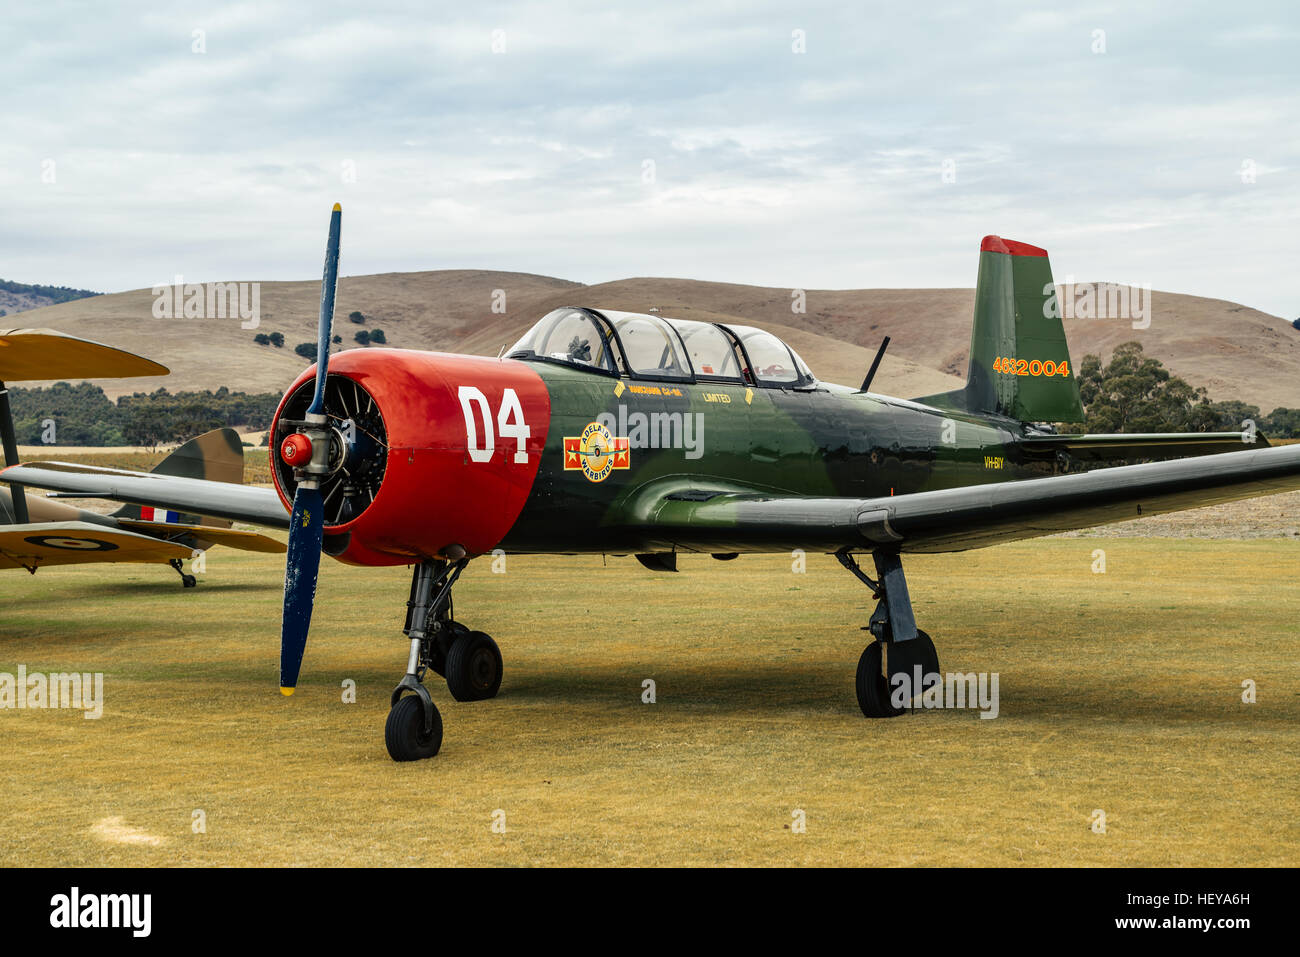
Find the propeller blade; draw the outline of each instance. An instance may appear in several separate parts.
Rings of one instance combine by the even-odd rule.
[[[323,514],[322,497],[319,489],[300,487],[295,491],[286,563],[282,624],[280,684],[282,694],[291,695],[297,683],[311,619],[320,563],[323,532]]]
[[[340,250],[341,216],[341,206],[336,203],[331,214],[322,282],[318,329],[318,349],[314,399],[308,410],[308,414],[318,414],[324,412],[324,398],[326,378],[332,335],[332,327]]]
[[[306,422],[300,434],[289,438],[285,444],[310,455],[309,461],[294,473],[298,481],[293,500],[286,563],[282,620],[280,685],[282,694],[291,695],[296,687],[311,620],[323,542],[324,509],[320,487],[321,477],[328,473],[329,439],[325,414],[325,394],[340,250],[341,206],[335,203],[331,215],[322,283],[318,331],[318,347],[314,398],[306,413]]]

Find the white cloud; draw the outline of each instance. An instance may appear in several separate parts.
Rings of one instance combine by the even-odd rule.
[[[310,13],[268,5],[149,4],[132,17],[115,8],[53,3],[12,11],[1,39],[0,250],[4,278],[114,290],[146,285],[165,275],[283,279],[313,276],[328,205],[345,203],[348,272],[461,267],[530,271],[591,282],[650,274],[808,287],[971,285],[979,237],[993,232],[1049,246],[1058,273],[1149,276],[1158,287],[1211,295],[1294,316],[1295,209],[1300,208],[1300,78],[1287,3],[1254,3],[1244,23],[1236,10],[1095,6],[1045,14],[1031,3],[869,8],[827,2],[611,7],[597,3],[476,4],[423,9],[381,0],[366,5],[322,0]],[[206,30],[207,53],[191,53],[192,30]],[[1106,30],[1108,53],[1090,52],[1095,28]],[[791,30],[806,31],[807,53],[791,52]],[[491,52],[492,30],[505,31],[506,53]],[[643,160],[655,160],[655,183],[642,182]],[[45,161],[56,162],[57,182],[41,182]],[[1254,162],[1255,182],[1241,182],[1244,160]],[[941,179],[944,161],[955,163],[956,182]]]

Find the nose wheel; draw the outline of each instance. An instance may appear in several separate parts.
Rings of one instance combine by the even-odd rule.
[[[390,711],[385,728],[385,743],[390,756],[396,761],[410,761],[433,757],[438,753],[442,742],[443,728],[440,714],[430,699],[428,706],[431,710],[431,721],[426,726],[426,709],[419,693],[399,698]]]

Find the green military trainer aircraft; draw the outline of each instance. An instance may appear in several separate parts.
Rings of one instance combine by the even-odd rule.
[[[888,676],[940,670],[934,644],[915,620],[902,565],[907,553],[956,551],[1300,488],[1300,446],[1272,448],[1253,432],[1175,435],[1078,435],[1057,433],[1052,423],[1080,422],[1083,413],[1045,250],[991,236],[982,243],[967,383],[957,391],[905,401],[868,391],[881,353],[860,388],[822,383],[786,343],[759,328],[576,307],[553,310],[500,359],[392,349],[351,350],[330,358],[340,211],[332,216],[318,333],[320,361],[291,385],[275,417],[275,491],[42,462],[8,469],[3,480],[290,528],[281,641],[281,689],[288,695],[296,685],[310,621],[321,553],[354,565],[413,565],[405,631],[410,641],[406,673],[393,693],[385,740],[392,758],[406,760],[436,755],[442,739],[441,717],[422,681],[429,668],[444,678],[459,701],[494,697],[502,681],[502,658],[494,640],[452,619],[451,589],[471,558],[491,552],[633,554],[650,569],[674,570],[679,551],[733,558],[744,552],[832,552],[878,599],[855,680],[860,709],[870,718],[896,715]],[[1151,460],[1087,471],[1089,464]],[[874,577],[854,557],[871,554]]]

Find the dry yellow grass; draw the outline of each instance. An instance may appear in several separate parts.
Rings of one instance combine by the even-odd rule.
[[[213,551],[198,590],[182,591],[167,568],[87,567],[6,576],[0,618],[0,671],[105,671],[107,704],[98,722],[69,711],[0,711],[0,865],[120,865],[389,864],[1297,865],[1300,851],[1300,690],[1297,686],[1300,542],[1089,539],[1046,540],[908,562],[918,617],[937,640],[944,669],[1000,673],[1001,716],[982,721],[974,711],[929,712],[879,723],[862,719],[851,691],[869,595],[828,557],[810,555],[807,575],[795,575],[784,557],[684,558],[681,575],[652,574],[627,559],[510,557],[504,576],[476,561],[458,586],[457,613],[499,639],[507,672],[498,700],[459,705],[433,675],[429,681],[447,726],[443,752],[433,761],[394,765],[381,744],[389,693],[406,660],[400,628],[408,580],[404,569],[360,570],[326,562],[300,692],[289,700],[276,692],[281,567],[275,557]],[[1258,682],[1258,704],[1241,703],[1242,680]],[[807,834],[789,831],[793,809],[807,812]],[[1091,573],[1095,548],[1107,550],[1107,574]],[[645,678],[657,681],[657,704],[640,701]],[[1106,811],[1106,834],[1088,829],[1095,808]],[[357,682],[357,703],[342,703],[344,679]],[[206,813],[206,834],[191,832],[194,810]],[[505,812],[506,834],[491,831],[496,810]]]

